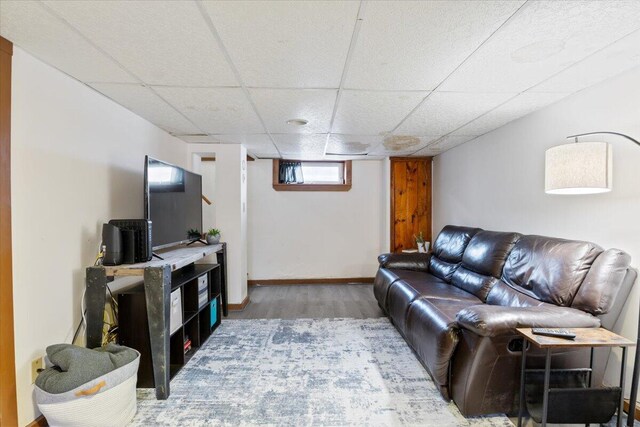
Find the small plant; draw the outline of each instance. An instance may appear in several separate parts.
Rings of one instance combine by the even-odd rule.
[[[214,228],[210,228],[207,233],[207,235],[212,236],[219,236],[221,234],[219,229]]]
[[[418,245],[423,244],[424,244],[425,240],[424,241],[423,233],[422,232],[418,232],[420,233],[416,236],[414,233],[414,238],[416,242]]]
[[[199,239],[201,238],[201,234],[199,230],[197,229],[189,229],[187,232],[188,238],[193,239]]]

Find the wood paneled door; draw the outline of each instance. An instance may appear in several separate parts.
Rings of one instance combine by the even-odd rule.
[[[392,157],[390,161],[391,185],[391,252],[397,253],[405,249],[417,249],[414,236],[422,232],[425,240],[431,242],[432,238],[432,215],[431,211],[432,205],[432,157]]]

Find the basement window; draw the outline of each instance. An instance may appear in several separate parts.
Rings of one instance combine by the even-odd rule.
[[[351,161],[301,161],[295,160],[273,159],[273,188],[277,191],[349,191],[351,187]]]

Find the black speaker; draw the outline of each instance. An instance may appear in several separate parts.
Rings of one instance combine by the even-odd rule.
[[[102,245],[106,247],[103,259],[103,264],[110,266],[122,264],[123,257],[122,248],[122,237],[120,228],[110,224],[103,224],[102,233]]]
[[[133,230],[121,229],[122,244],[123,264],[132,264],[136,263],[136,232]]]

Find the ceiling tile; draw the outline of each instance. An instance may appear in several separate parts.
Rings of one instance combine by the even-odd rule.
[[[441,136],[453,131],[481,115],[493,109],[515,95],[504,93],[469,93],[447,92],[433,92],[426,100],[395,132],[407,135],[436,135]]]
[[[526,92],[517,96],[484,115],[478,118],[452,133],[452,135],[457,135],[478,136],[498,128],[512,121],[549,105],[559,100],[568,95],[567,93],[542,93]]]
[[[242,77],[248,86],[261,87],[338,88],[356,20],[359,2],[353,1],[311,1],[307,2],[281,1],[229,1],[203,3]]]
[[[103,54],[63,22],[48,12],[39,2],[31,1],[19,1],[1,0],[0,5],[0,34],[18,46],[41,60],[82,81],[106,81],[126,83],[133,83],[137,81],[113,61]]]
[[[251,96],[269,131],[273,133],[325,133],[329,132],[331,117],[337,94],[337,90],[321,89],[250,89]],[[290,119],[306,119],[309,123],[304,126],[293,126],[286,123]]]
[[[424,91],[406,92],[356,91],[344,90],[341,96],[332,131],[338,133],[364,135],[377,135],[381,133],[390,131],[419,104],[429,92]]]
[[[309,160],[321,158],[324,156],[326,141],[327,143],[327,134],[272,134],[275,143],[281,153],[283,158],[296,158],[302,160]]]
[[[343,154],[359,154],[368,153],[383,142],[383,136],[361,135],[333,134],[329,137],[326,153]]]
[[[238,84],[230,67],[207,25],[195,2],[179,1],[78,1],[56,0],[46,1],[47,5],[147,84],[185,86],[237,86]]]
[[[434,156],[442,153],[457,146],[467,142],[474,139],[474,136],[445,136],[436,141],[429,144],[424,148],[417,152],[412,155],[416,156]]]
[[[268,134],[248,134],[246,135],[210,135],[210,137],[214,139],[214,142],[224,143],[241,144],[245,146],[250,154],[260,157],[279,157],[279,153]]]
[[[640,27],[640,1],[530,1],[520,11],[448,79],[439,89],[446,91],[522,92]]]
[[[409,155],[426,146],[439,137],[437,136],[419,136],[419,137],[404,135],[387,135],[383,140],[381,144],[378,145],[369,152],[370,155],[401,156]]]
[[[263,127],[241,88],[190,88],[157,86],[153,87],[161,96],[185,115],[204,131],[208,133],[225,134],[239,133],[238,134],[265,132]]]
[[[122,84],[96,83],[90,85],[95,89],[113,100],[117,103],[127,108],[158,126],[172,133],[187,134],[196,134],[201,132],[200,130],[159,97],[150,89],[141,85],[133,84]]]
[[[555,75],[531,89],[537,92],[576,92],[635,67],[640,66],[640,31],[637,31]]]
[[[377,1],[367,3],[363,21],[346,82],[346,88],[408,90],[432,90],[441,82],[509,17],[520,7],[523,1],[432,1],[418,2]]]

